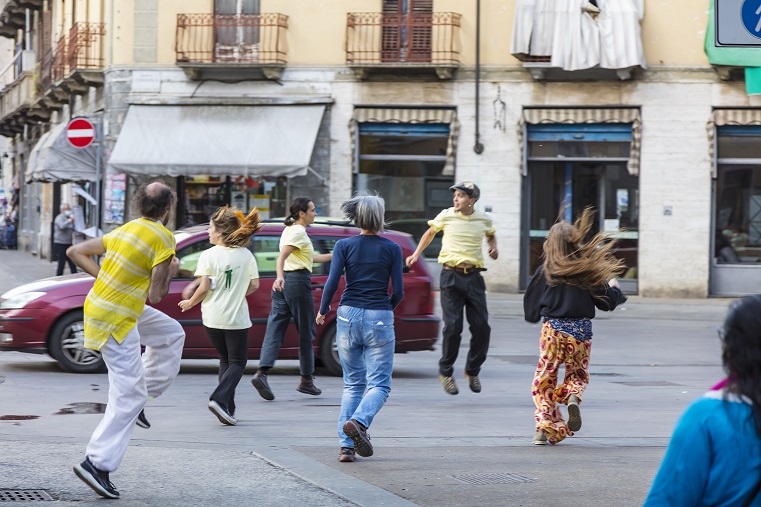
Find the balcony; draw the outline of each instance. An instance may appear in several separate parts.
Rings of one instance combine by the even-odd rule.
[[[449,12],[394,14],[374,13],[348,13],[347,20],[346,47],[346,63],[360,79],[366,78],[370,72],[416,73],[434,70],[439,79],[451,79],[455,70],[460,66],[460,52],[459,33],[461,18],[460,14]]]
[[[15,38],[18,30],[25,28],[26,17],[25,13],[26,9],[39,10],[43,9],[43,0],[0,0],[0,36],[10,38]]]
[[[0,135],[11,137],[23,131],[24,125],[32,122],[27,115],[36,99],[34,67],[34,53],[30,51],[23,51],[16,54],[13,61],[4,70],[0,76]]]
[[[257,78],[261,77],[277,81],[287,63],[287,52],[286,31],[288,27],[288,16],[281,14],[271,13],[265,14],[216,15],[214,14],[178,14],[176,34],[176,63],[185,72],[189,79],[198,80],[210,78],[221,79]]]

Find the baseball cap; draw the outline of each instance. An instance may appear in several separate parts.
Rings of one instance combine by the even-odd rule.
[[[450,187],[450,192],[459,191],[467,195],[471,198],[480,199],[480,191],[479,187],[470,181],[465,181],[456,184]]]

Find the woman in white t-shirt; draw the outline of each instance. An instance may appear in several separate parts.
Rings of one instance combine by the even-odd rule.
[[[224,206],[211,216],[209,230],[209,240],[213,247],[203,252],[199,258],[195,275],[197,279],[183,291],[183,300],[178,303],[183,313],[202,301],[202,319],[208,335],[218,352],[220,361],[219,374],[219,384],[210,396],[208,407],[224,425],[236,425],[234,392],[243,374],[248,358],[248,330],[252,326],[246,296],[256,291],[259,286],[259,276],[256,260],[247,246],[252,235],[259,231],[261,219],[256,208],[247,216],[233,207]],[[212,290],[212,278],[215,284]]]

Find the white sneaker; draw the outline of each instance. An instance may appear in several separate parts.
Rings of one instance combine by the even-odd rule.
[[[215,401],[209,401],[208,407],[211,412],[216,415],[219,420],[222,424],[227,425],[233,426],[237,424],[237,420],[233,417]]]

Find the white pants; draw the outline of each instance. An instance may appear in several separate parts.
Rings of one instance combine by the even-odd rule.
[[[104,416],[92,436],[86,450],[86,455],[96,468],[108,472],[115,471],[119,466],[128,446],[138,416],[149,396],[154,398],[159,396],[169,387],[179,371],[185,333],[178,322],[152,307],[146,306],[136,325],[120,344],[111,335],[100,351],[108,369],[109,387],[108,401]],[[145,346],[145,353],[141,356],[141,345]]]

